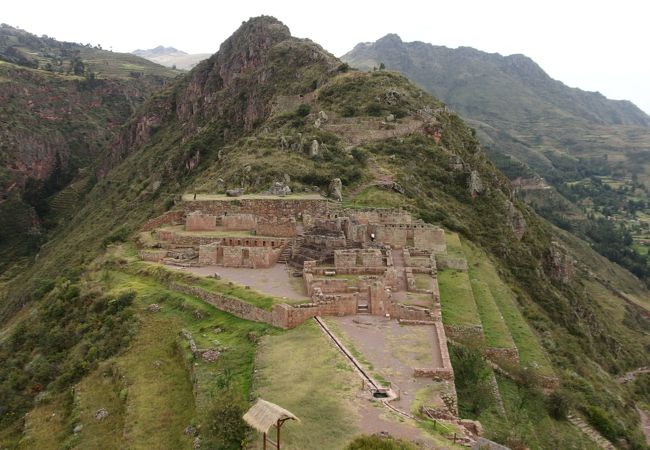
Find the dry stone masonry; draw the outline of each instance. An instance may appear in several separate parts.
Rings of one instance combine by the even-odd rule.
[[[239,299],[207,291],[196,286],[176,285],[172,288],[198,297],[218,308],[245,319],[268,323],[283,328],[292,328],[315,316],[367,314],[383,316],[399,320],[403,325],[434,326],[435,346],[441,356],[435,366],[414,368],[414,375],[453,381],[453,372],[448,354],[445,329],[441,321],[440,295],[437,280],[437,267],[456,267],[458,262],[447,256],[444,230],[414,219],[408,212],[400,209],[365,208],[346,209],[339,205],[339,182],[331,183],[334,202],[318,196],[292,196],[280,191],[278,195],[198,196],[186,196],[179,210],[171,211],[148,222],[142,230],[149,235],[140,240],[150,242],[140,253],[143,260],[183,266],[215,266],[245,268],[267,268],[279,263],[287,263],[301,278],[310,301],[298,305],[274,304],[271,310],[261,309]],[[416,305],[411,302],[415,295],[419,301]]]

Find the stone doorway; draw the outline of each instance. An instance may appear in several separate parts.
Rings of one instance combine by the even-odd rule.
[[[242,265],[245,267],[249,267],[251,266],[250,255],[250,250],[246,248],[244,249],[242,249]]]

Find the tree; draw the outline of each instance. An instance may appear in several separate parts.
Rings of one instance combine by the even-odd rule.
[[[379,70],[385,70],[385,68],[386,68],[384,63],[382,61],[379,66]]]

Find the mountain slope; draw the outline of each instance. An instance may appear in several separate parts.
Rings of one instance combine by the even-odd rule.
[[[480,139],[492,161],[521,187],[521,197],[549,220],[585,239],[591,240],[598,251],[631,270],[650,284],[650,263],[643,250],[648,241],[650,196],[650,117],[628,101],[609,100],[600,94],[567,87],[559,81],[551,79],[538,65],[523,55],[500,56],[465,47],[454,49],[419,42],[405,43],[396,35],[390,34],[374,43],[360,44],[341,58],[354,67],[369,69],[384,64],[386,68],[401,72],[462,114],[477,131]],[[606,218],[613,219],[615,230],[606,222]]]
[[[174,77],[176,72],[132,55],[119,54],[44,37],[40,38],[18,29],[3,24],[0,28],[0,170],[0,246],[3,256],[0,260],[0,272],[17,258],[35,249],[43,239],[42,232],[57,220],[56,214],[49,214],[47,199],[65,187],[76,177],[88,178],[93,171],[86,169],[94,164],[121,126],[148,95]],[[28,221],[17,219],[24,216],[30,217]]]
[[[135,55],[149,60],[167,67],[172,67],[184,70],[190,70],[201,61],[210,57],[212,55],[203,53],[199,54],[190,54],[172,47],[167,47],[159,46],[152,49],[144,50],[139,49],[132,52]]]
[[[128,243],[105,250],[106,245],[127,241],[146,220],[170,209],[184,192],[214,193],[241,187],[252,193],[264,191],[275,181],[288,182],[294,192],[327,191],[332,178],[342,179],[344,200],[352,206],[403,206],[427,222],[440,224],[481,250],[481,258],[513,292],[513,304],[530,325],[532,340],[538,339],[566,388],[556,395],[570,397],[570,405],[590,411],[609,410],[600,417],[605,425],[615,424],[613,435],[635,446],[641,439],[635,416],[628,406],[635,394],[632,387],[619,385],[612,374],[648,364],[648,325],[642,313],[648,309],[648,293],[629,273],[600,259],[590,248],[571,236],[563,235],[514,198],[510,183],[489,161],[475,135],[457,114],[398,74],[382,71],[366,73],[352,71],[314,42],[293,38],[284,24],[267,16],[246,21],[221,47],[219,52],[148,99],[120,132],[120,137],[100,167],[100,179],[91,189],[71,223],[59,226],[51,243],[42,248],[35,264],[8,284],[0,315],[10,329],[0,343],[0,356],[9,362],[0,368],[0,394],[12,399],[2,425],[10,441],[38,435],[38,417],[48,411],[41,402],[23,428],[18,417],[32,406],[32,399],[53,398],[69,406],[63,408],[66,424],[54,439],[55,444],[80,444],[89,434],[71,432],[87,397],[65,398],[70,386],[80,382],[79,389],[105,379],[96,392],[108,392],[124,406],[114,409],[124,423],[117,433],[134,446],[156,447],[161,439],[173,439],[182,448],[191,446],[181,427],[190,420],[215,447],[237,448],[245,433],[218,434],[225,417],[221,399],[228,399],[230,412],[238,417],[250,399],[256,337],[250,332],[275,333],[215,312],[188,296],[178,296],[162,286],[155,274],[132,262],[135,253]],[[503,382],[509,397],[523,399],[509,418],[493,414],[489,407],[477,407],[473,417],[489,418],[489,432],[504,442],[551,448],[548,440],[573,431],[566,423],[552,419],[543,396],[527,368],[511,368],[522,372],[523,383]],[[173,346],[173,328],[190,327],[205,340],[216,338],[229,348],[217,372],[190,364],[185,377],[175,382],[168,374],[182,372],[184,352]],[[151,302],[165,302],[162,317],[142,311]],[[189,379],[210,385],[189,398]],[[96,324],[119,325],[121,340]],[[23,303],[34,312],[9,320]],[[155,372],[155,393],[147,392],[147,375]],[[64,314],[67,304],[75,305],[73,319]],[[216,403],[216,412],[200,408],[206,403]],[[140,329],[129,321],[133,314],[141,321]],[[145,408],[147,397],[161,408]],[[182,408],[173,408],[179,396],[184,398]],[[158,424],[154,433],[141,423]],[[158,277],[174,277],[160,270]]]

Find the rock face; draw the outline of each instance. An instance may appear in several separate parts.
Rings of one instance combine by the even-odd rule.
[[[468,183],[468,187],[470,194],[472,198],[476,198],[483,190],[483,184],[480,178],[479,173],[475,170],[471,171]]]
[[[570,282],[573,276],[574,270],[574,261],[568,254],[565,248],[560,243],[553,241],[549,250],[548,262],[550,269],[550,274],[552,278],[565,284]]]
[[[342,182],[340,178],[334,178],[330,183],[329,187],[329,191],[330,197],[339,202],[342,202]]]
[[[526,223],[522,213],[511,201],[507,200],[506,205],[507,216],[514,233],[518,240],[521,240],[525,232],[526,227]]]

